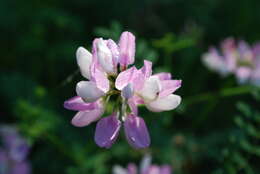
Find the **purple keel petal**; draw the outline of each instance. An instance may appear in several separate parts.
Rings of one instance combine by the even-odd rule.
[[[129,64],[133,64],[134,63],[135,55],[135,37],[132,33],[128,32],[123,32],[121,35],[119,43],[119,47],[120,53],[119,60],[121,67],[126,68]]]
[[[68,109],[69,110],[82,111],[89,110],[93,110],[95,107],[95,102],[89,103],[84,102],[81,97],[77,96],[71,98],[70,99],[65,101],[64,104],[64,108]]]
[[[132,114],[131,114],[127,116],[125,121],[124,124],[124,129],[127,140],[129,144],[135,148],[144,148],[149,146],[150,144],[150,137],[145,123],[143,119]]]
[[[106,148],[110,148],[115,141],[118,136],[121,125],[121,123],[114,114],[113,115],[103,118],[97,123],[95,134],[95,141],[98,146]]]

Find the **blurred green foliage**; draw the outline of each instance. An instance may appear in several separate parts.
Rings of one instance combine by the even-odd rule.
[[[1,123],[15,123],[32,144],[32,150],[29,157],[33,168],[33,173],[42,174],[54,174],[58,173],[71,174],[84,174],[88,173],[103,174],[111,173],[112,166],[116,164],[125,165],[130,162],[138,162],[144,153],[149,152],[153,155],[154,162],[159,164],[168,163],[172,165],[175,174],[211,174],[259,173],[260,151],[259,104],[260,94],[258,88],[247,86],[238,87],[233,77],[222,78],[206,69],[201,63],[200,58],[201,54],[207,50],[210,45],[214,45],[230,35],[253,43],[260,39],[260,0],[237,1],[229,0],[193,0],[189,1],[177,0],[160,0],[126,1],[78,0],[72,1],[66,0],[44,1],[32,0],[26,1],[2,0],[0,4],[1,59],[0,70]],[[96,37],[112,38],[117,41],[120,33],[125,30],[133,31],[137,38],[136,64],[139,68],[143,63],[143,58],[154,62],[154,72],[167,71],[171,72],[174,78],[183,80],[183,87],[176,92],[183,98],[182,104],[177,110],[160,113],[152,113],[141,107],[140,114],[145,120],[151,133],[152,143],[150,149],[140,150],[134,150],[127,144],[123,132],[110,150],[101,149],[96,146],[93,139],[95,124],[84,128],[75,128],[69,123],[75,112],[66,111],[62,106],[64,100],[75,95],[75,84],[81,78],[77,69],[75,58],[75,51],[80,45],[91,49],[91,42]]]

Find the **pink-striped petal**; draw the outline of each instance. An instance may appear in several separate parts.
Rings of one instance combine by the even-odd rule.
[[[119,61],[119,49],[117,45],[112,39],[108,39],[107,41],[107,45],[110,50],[112,54],[113,62],[114,69],[116,69]]]
[[[133,64],[135,59],[135,36],[131,33],[126,31],[122,33],[119,42],[119,47],[120,53],[119,60],[121,67],[126,68],[129,64]]]
[[[162,98],[163,97],[167,96],[172,93],[176,91],[177,89],[181,87],[181,82],[183,81],[179,80],[163,80],[165,81],[161,81],[162,90],[160,91],[159,96],[160,97]]]
[[[134,90],[138,90],[137,91],[142,89],[144,85],[145,79],[145,75],[141,72],[143,71],[139,70],[135,69],[134,73],[132,77],[131,81],[133,85]]]
[[[158,73],[153,75],[153,76],[157,76],[161,81],[164,80],[171,80],[172,77],[170,73],[161,72],[163,73]]]
[[[144,60],[144,65],[141,69],[141,70],[145,77],[146,78],[150,77],[152,73],[152,62],[147,60]]]
[[[97,46],[96,44],[97,51],[97,55],[98,61],[104,71],[108,73],[113,73],[114,71],[114,67],[112,54],[110,50],[107,45],[107,42],[101,38],[96,42]]]
[[[150,138],[149,133],[147,129],[146,125],[144,121],[141,117],[136,116],[132,114],[131,114],[127,116],[125,121],[124,124],[124,129],[126,137],[127,140],[130,145],[135,148],[145,148],[149,146],[150,144]]]
[[[134,67],[132,67],[126,70],[121,72],[116,79],[115,83],[115,87],[119,90],[121,90],[129,84],[129,81],[130,83],[132,79],[136,70],[136,68]]]
[[[97,87],[105,93],[107,93],[108,92],[110,87],[109,86],[109,81],[106,74],[100,70],[98,69],[96,69],[93,73],[93,80],[96,84]]]
[[[77,127],[82,127],[86,126],[95,121],[98,120],[103,113],[104,111],[103,104],[101,102],[97,102],[96,104],[96,108],[92,110],[88,111],[79,111],[73,118],[71,122],[72,124],[73,125]]]
[[[69,99],[64,102],[64,108],[68,109],[69,110],[81,111],[88,110],[93,110],[95,107],[95,102],[89,103],[84,102],[81,97],[77,96],[73,97]]]

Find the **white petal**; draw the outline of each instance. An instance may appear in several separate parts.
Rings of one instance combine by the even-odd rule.
[[[152,102],[148,103],[146,103],[147,108],[152,111],[154,112],[158,112],[171,110],[176,108],[180,103],[181,101],[181,97],[177,95],[171,94],[163,98],[159,98]]]
[[[112,54],[110,50],[107,46],[103,39],[99,39],[97,43],[97,52],[98,60],[104,71],[108,73],[112,73],[114,71],[113,60]]]
[[[81,81],[77,83],[76,89],[77,95],[83,98],[85,100],[83,101],[89,102],[93,102],[97,100],[99,98],[105,94],[104,92],[97,88],[97,87],[94,82],[88,81]]]
[[[161,89],[160,81],[158,77],[153,76],[146,80],[142,89],[143,90],[138,91],[138,94],[142,96],[145,101],[151,101],[153,100],[158,96],[159,92]]]
[[[76,52],[76,55],[77,63],[80,69],[82,76],[88,79],[90,79],[90,66],[92,62],[92,56],[90,52],[84,48],[83,47],[79,47]]]

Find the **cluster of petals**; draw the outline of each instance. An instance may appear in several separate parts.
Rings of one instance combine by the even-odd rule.
[[[203,55],[202,59],[205,65],[210,69],[219,73],[224,76],[231,74],[235,75],[239,83],[247,83],[259,86],[260,84],[260,43],[255,44],[251,47],[249,44],[241,40],[237,44],[233,38],[226,38],[221,44],[221,49],[217,50],[215,47],[211,47],[208,52]]]
[[[181,85],[181,80],[171,80],[171,74],[167,73],[160,73],[152,75],[152,62],[145,60],[142,68],[138,69],[134,66],[128,67],[133,64],[135,59],[135,36],[131,33],[126,31],[122,33],[118,43],[110,39],[106,40],[102,38],[98,38],[93,41],[92,49],[92,53],[82,47],[78,48],[76,53],[77,63],[80,69],[82,75],[87,80],[78,82],[76,86],[76,96],[64,102],[64,108],[71,110],[78,111],[71,121],[73,125],[79,127],[86,126],[95,121],[98,121],[95,133],[95,141],[98,146],[106,148],[110,148],[117,138],[121,127],[123,125],[126,138],[129,144],[135,148],[144,148],[150,146],[150,138],[148,130],[143,118],[138,116],[138,105],[145,105],[150,111],[157,112],[172,110],[180,104],[181,100],[180,96],[173,94]],[[112,114],[103,118],[102,115],[106,112],[106,108],[109,103],[111,104],[115,103]],[[110,101],[113,96],[117,101]]]
[[[2,144],[0,147],[0,173],[7,174],[30,174],[31,172],[30,165],[28,161],[26,160],[29,150],[29,146],[25,140],[18,133],[15,127],[5,125],[1,125],[0,128],[0,136]]]
[[[140,165],[139,170],[136,165],[132,163],[128,164],[129,165],[125,168],[122,167],[118,165],[114,166],[113,170],[113,174],[171,174],[171,167],[168,165],[160,165],[162,166],[151,164],[151,157],[150,155],[146,155],[141,162]]]

